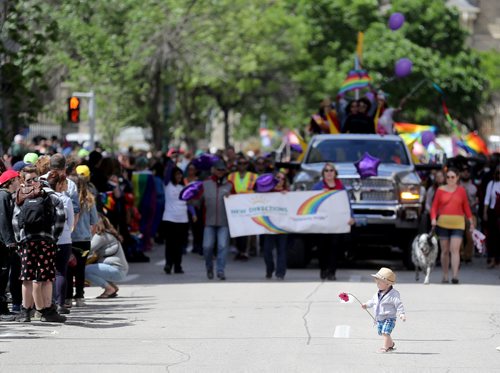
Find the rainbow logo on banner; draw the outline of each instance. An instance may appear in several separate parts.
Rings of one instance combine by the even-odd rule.
[[[297,211],[297,215],[309,215],[316,214],[320,206],[323,202],[334,194],[338,192],[338,190],[334,190],[330,191],[327,191],[314,196],[310,198],[303,202]]]
[[[282,229],[278,227],[273,223],[271,221],[269,217],[267,216],[261,216],[257,217],[253,217],[252,220],[257,224],[263,227],[269,231],[275,233],[279,234],[288,233],[287,231]]]

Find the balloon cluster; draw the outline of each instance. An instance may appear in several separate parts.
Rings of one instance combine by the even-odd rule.
[[[413,65],[411,60],[408,58],[402,58],[397,60],[395,64],[395,74],[398,78],[402,78],[407,76],[411,74]],[[392,14],[389,18],[388,24],[389,28],[393,31],[400,29],[403,25],[405,21],[405,16],[401,13],[397,12]]]

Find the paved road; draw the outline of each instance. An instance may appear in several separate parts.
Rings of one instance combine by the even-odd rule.
[[[351,292],[363,300],[370,298],[376,289],[370,275],[378,265],[398,263],[364,263],[365,268],[340,269],[337,282],[319,282],[318,269],[290,270],[285,281],[265,280],[262,258],[254,258],[246,263],[228,261],[227,282],[206,280],[201,257],[189,253],[185,258],[186,275],[166,275],[162,272],[161,247],[156,247],[150,264],[131,264],[131,273],[121,288],[119,298],[107,300],[92,299],[100,293],[100,289],[90,287],[86,292],[88,307],[73,310],[66,325],[33,322],[29,324],[0,323],[0,372],[272,372],[500,372],[500,320],[500,270],[486,270],[484,260],[478,259],[462,268],[460,285],[440,284],[439,268],[432,274],[431,285],[416,284],[412,272],[399,271],[397,289],[401,292],[407,311],[407,323],[398,322],[394,334],[397,350],[389,354],[376,354],[381,343],[369,316],[355,303],[341,303],[337,297],[340,292]]]

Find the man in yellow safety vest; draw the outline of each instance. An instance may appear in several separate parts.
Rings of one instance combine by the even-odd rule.
[[[233,185],[234,189],[234,193],[238,194],[241,193],[253,193],[253,189],[258,175],[252,172],[248,171],[249,162],[244,155],[240,154],[237,159],[237,171],[230,173],[228,179]],[[235,241],[238,252],[234,260],[241,260],[245,261],[249,259],[247,249],[248,243],[248,239],[247,235],[242,237],[237,237]]]

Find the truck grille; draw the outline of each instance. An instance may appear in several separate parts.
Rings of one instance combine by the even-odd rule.
[[[366,201],[375,202],[380,202],[393,201],[397,200],[395,192],[395,188],[391,180],[379,179],[372,178],[366,179],[352,178],[340,179],[348,191],[352,202],[362,202]],[[361,191],[359,200],[356,199],[356,190]]]

